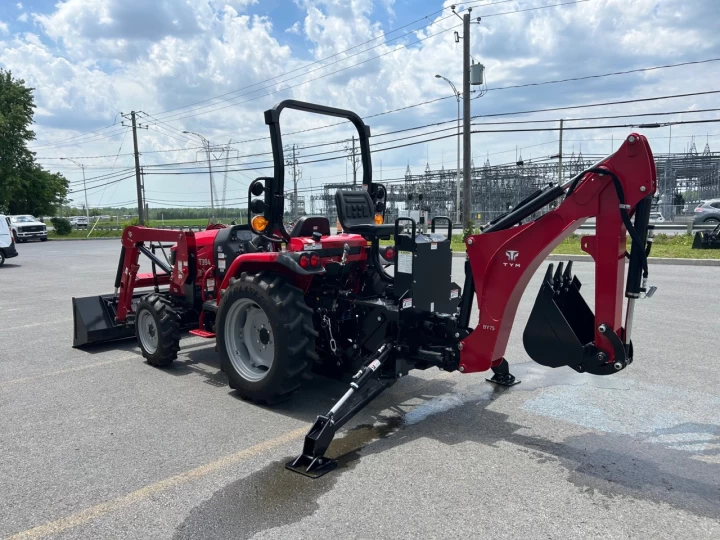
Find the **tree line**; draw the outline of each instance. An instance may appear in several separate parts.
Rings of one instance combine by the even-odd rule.
[[[10,71],[0,69],[0,212],[12,214],[52,215],[57,207],[66,201],[68,189],[68,181],[63,175],[45,170],[35,160],[35,153],[29,150],[28,143],[36,138],[31,128],[33,122],[35,105],[32,88],[28,88],[23,79],[14,79]]]

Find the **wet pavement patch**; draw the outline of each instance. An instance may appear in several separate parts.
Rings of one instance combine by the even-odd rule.
[[[403,420],[399,417],[389,417],[381,423],[373,425],[362,425],[347,431],[344,437],[335,440],[328,451],[328,456],[338,460],[338,469],[318,479],[312,479],[287,470],[284,465],[295,456],[288,456],[220,489],[209,499],[194,508],[175,532],[174,539],[202,538],[206,540],[232,538],[237,539],[250,538],[261,531],[294,523],[313,514],[319,507],[318,498],[332,489],[342,473],[354,467],[360,456],[361,449],[373,441],[387,437],[402,426]]]

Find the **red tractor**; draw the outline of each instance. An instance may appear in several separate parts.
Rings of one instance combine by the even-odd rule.
[[[182,330],[214,340],[230,385],[241,397],[270,404],[291,395],[311,372],[347,379],[351,387],[328,413],[319,417],[307,435],[302,454],[286,467],[317,478],[336,466],[324,454],[338,429],[375,397],[413,369],[437,368],[465,373],[493,370],[492,382],[509,386],[517,383],[504,356],[516,309],[527,283],[552,250],[589,218],[596,218],[596,235],[582,237],[581,248],[593,257],[596,271],[595,315],[579,293],[580,283],[568,267],[548,268],[522,339],[529,355],[539,364],[601,375],[615,374],[633,362],[631,334],[635,300],[655,291],[646,287],[651,199],[656,189],[655,164],[646,138],[631,133],[616,152],[562,185],[551,185],[538,190],[507,213],[466,239],[465,279],[462,288],[451,281],[451,219],[435,216],[429,233],[418,233],[414,220],[404,217],[384,224],[386,187],[372,181],[368,126],[353,112],[290,100],[265,112],[274,158],[274,177],[257,178],[249,187],[249,224],[214,227],[199,233],[129,227],[124,231],[114,294],[73,299],[75,347],[135,336],[148,363],[160,367],[171,365],[179,350]],[[363,190],[337,191],[335,200],[343,234],[332,234],[327,217],[303,217],[288,232],[282,223],[284,200],[284,161],[279,119],[286,108],[348,119],[358,131],[363,169]],[[151,272],[139,273],[140,253],[150,260]],[[475,296],[479,307],[478,325],[469,326]],[[624,295],[629,301],[623,321],[623,283],[627,258],[629,262]],[[532,220],[542,209],[556,202],[555,208]],[[630,254],[626,252],[626,232],[632,237]],[[383,239],[393,240],[392,245],[380,247]]]

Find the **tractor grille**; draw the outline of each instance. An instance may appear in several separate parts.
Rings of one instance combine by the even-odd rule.
[[[25,226],[19,227],[20,232],[41,232],[45,230],[45,227],[40,225],[36,225],[38,226]]]

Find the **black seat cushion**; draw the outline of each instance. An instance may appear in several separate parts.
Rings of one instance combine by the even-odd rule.
[[[335,195],[335,199],[338,216],[344,232],[352,233],[372,237],[386,237],[391,236],[394,232],[394,225],[390,224],[377,225],[374,220],[375,214],[375,206],[369,194],[366,190],[345,191],[338,190]]]
[[[330,236],[330,224],[328,218],[323,216],[303,216],[295,224],[290,234],[290,237],[311,237],[314,232],[319,232],[324,236]]]

